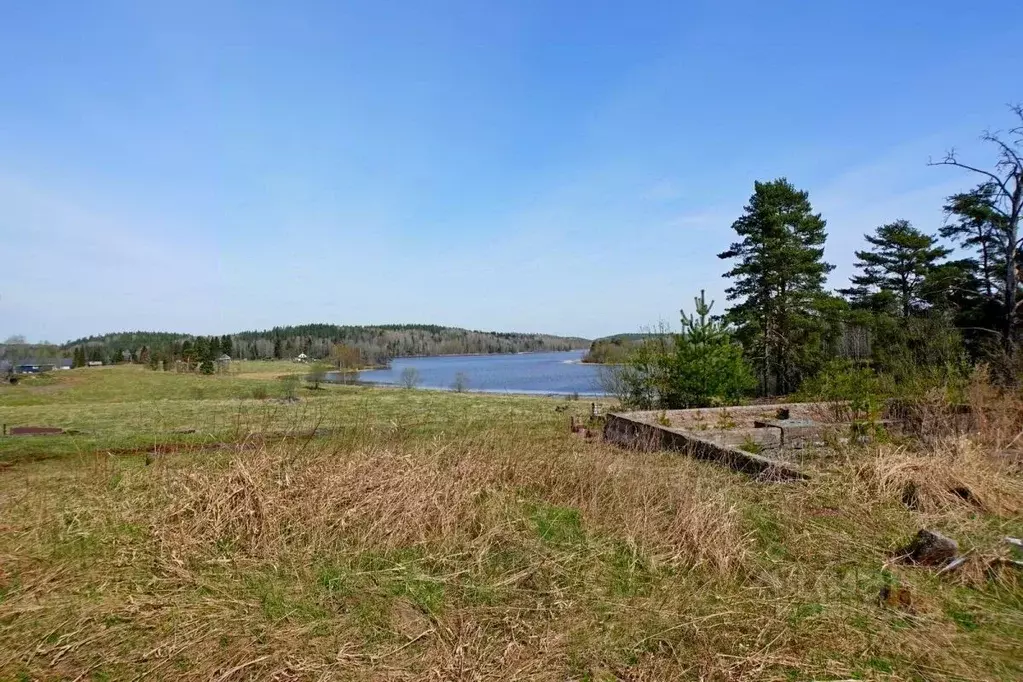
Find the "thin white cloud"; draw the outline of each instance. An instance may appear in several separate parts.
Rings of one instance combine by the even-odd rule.
[[[654,202],[666,203],[680,199],[684,194],[683,189],[677,181],[668,178],[664,178],[654,183],[643,192],[642,198]]]

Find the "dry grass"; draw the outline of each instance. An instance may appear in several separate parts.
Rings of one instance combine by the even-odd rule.
[[[386,418],[357,420],[322,437],[268,441],[241,434],[237,441],[145,459],[142,455],[112,456],[100,447],[67,459],[21,463],[0,471],[0,679],[215,679],[566,680],[1021,679],[1019,644],[1023,639],[1023,586],[1010,575],[973,570],[955,577],[890,562],[892,551],[923,526],[953,535],[971,556],[995,557],[1003,535],[1022,536],[1020,472],[1012,467],[1012,418],[994,409],[1006,399],[987,398],[986,429],[930,447],[912,441],[849,449],[808,465],[814,478],[802,484],[763,484],[713,465],[669,455],[634,453],[575,438],[549,404],[496,399],[478,408],[490,418],[476,420],[476,404],[491,397],[408,395],[418,413],[430,415],[431,429],[418,428],[389,402],[406,391],[366,393]],[[902,605],[879,604],[880,589],[887,584],[910,595]],[[901,499],[908,483],[916,485],[915,509]]]
[[[661,626],[678,605],[648,603],[654,583],[670,579],[709,585],[735,575],[748,557],[752,542],[723,486],[689,486],[692,480],[725,482],[733,475],[687,460],[632,456],[568,439],[541,456],[535,436],[503,432],[457,441],[433,440],[377,447],[327,441],[300,450],[295,444],[158,461],[147,467],[102,455],[23,479],[25,486],[3,503],[4,517],[13,520],[2,548],[18,578],[0,608],[9,655],[0,668],[67,677],[97,666],[115,676],[171,665],[187,666],[188,675],[216,677],[247,661],[259,659],[231,676],[333,674],[341,679],[359,670],[374,678],[398,663],[393,675],[402,679],[500,677],[512,663],[544,679],[562,678],[576,647],[636,647]],[[599,622],[621,607],[647,617],[601,643]],[[53,628],[65,635],[47,645]]]
[[[1013,517],[1023,512],[1023,482],[1013,461],[1007,456],[993,455],[968,437],[947,439],[925,450],[904,446],[883,446],[877,449],[876,454],[861,465],[859,471],[870,487],[870,491],[879,499],[896,500],[924,513],[937,513],[952,509],[969,508],[1004,517]]]
[[[234,457],[226,467],[198,470],[170,469],[157,488],[165,494],[170,511],[163,512],[168,543],[180,549],[209,547],[224,540],[248,556],[275,561],[301,552],[310,557],[355,546],[383,551],[406,547],[427,547],[441,553],[468,552],[479,558],[520,529],[500,521],[515,518],[530,501],[577,511],[590,529],[644,539],[654,558],[668,566],[703,566],[725,573],[740,562],[746,550],[735,509],[720,490],[691,488],[685,481],[692,473],[689,466],[635,467],[621,461],[620,454],[612,451],[555,451],[543,457],[496,448],[485,436],[468,442],[448,443],[440,441],[408,448],[362,448],[342,455],[326,447],[295,456],[289,444]]]

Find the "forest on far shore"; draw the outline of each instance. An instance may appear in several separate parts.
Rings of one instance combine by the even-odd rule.
[[[255,360],[290,359],[304,353],[311,359],[329,359],[342,346],[356,350],[363,364],[383,364],[398,357],[462,354],[489,354],[572,350],[587,348],[590,342],[586,339],[542,334],[482,331],[422,324],[361,326],[353,325],[310,324],[306,325],[277,327],[267,330],[242,332],[231,335],[204,337],[180,333],[136,331],[113,333],[80,338],[63,344],[30,344],[22,337],[9,337],[0,347],[0,360],[73,358],[80,362],[99,361],[106,363],[135,362],[152,364],[188,358],[197,344],[207,351],[215,346],[216,355],[224,353],[235,359]]]

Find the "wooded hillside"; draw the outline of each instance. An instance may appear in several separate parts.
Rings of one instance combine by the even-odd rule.
[[[328,358],[336,345],[341,344],[358,349],[363,360],[370,363],[381,363],[396,357],[451,354],[483,354],[569,350],[587,348],[590,342],[586,339],[539,334],[490,332],[423,324],[362,326],[322,324],[308,324],[242,332],[217,338],[219,349],[235,359],[286,359],[304,353],[311,358]],[[120,362],[124,355],[141,362],[145,355],[177,357],[186,343],[194,341],[196,337],[177,333],[132,331],[94,336],[73,340],[61,347],[67,356],[82,348],[87,358]]]

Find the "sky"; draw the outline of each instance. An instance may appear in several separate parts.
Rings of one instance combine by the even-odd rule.
[[[593,337],[671,323],[703,288],[723,311],[726,263],[715,257],[733,241],[732,227],[758,180],[788,177],[828,222],[827,260],[836,265],[830,285],[845,286],[864,233],[898,218],[936,233],[944,197],[976,183],[960,170],[926,165],[954,146],[966,160],[989,165],[994,157],[978,135],[1012,124],[1007,105],[1023,100],[1018,32],[1023,3],[1000,0],[979,9],[966,2],[633,2],[505,0],[320,2],[41,1],[2,3],[0,26],[0,335],[59,342],[91,334],[138,329],[214,334],[313,322],[359,324],[412,322]]]

